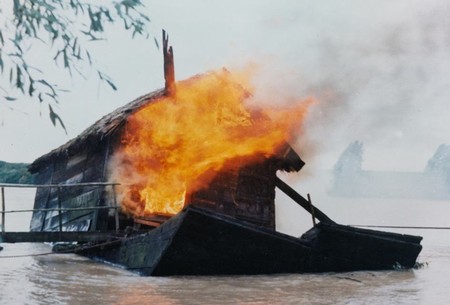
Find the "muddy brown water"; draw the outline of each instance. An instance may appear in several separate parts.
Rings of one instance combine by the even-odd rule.
[[[179,304],[448,304],[450,297],[450,230],[384,229],[401,233],[420,235],[424,237],[423,244],[424,248],[418,259],[425,266],[416,270],[371,272],[365,271],[345,273],[303,274],[248,276],[168,277],[143,277],[114,266],[108,265],[71,254],[35,255],[48,253],[51,249],[47,244],[1,244],[4,248],[0,255],[0,287],[0,304]],[[450,227],[450,201],[436,201],[401,199],[354,199],[329,197],[324,193],[313,197],[317,205],[336,221],[345,224],[369,224]],[[296,207],[283,196],[277,193],[279,230],[298,236],[311,225],[310,217]],[[14,205],[14,209],[29,208],[35,190],[6,190],[7,204]],[[30,215],[8,215],[5,225],[8,230],[27,230]]]

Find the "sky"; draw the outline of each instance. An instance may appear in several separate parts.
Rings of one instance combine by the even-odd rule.
[[[162,27],[169,33],[170,43],[174,48],[176,78],[180,80],[205,71],[226,67],[231,70],[251,64],[258,66],[258,74],[254,81],[259,94],[268,97],[275,105],[282,107],[288,103],[291,97],[300,98],[313,97],[318,101],[311,109],[304,126],[304,133],[294,145],[310,169],[330,169],[348,144],[357,140],[364,142],[363,168],[377,170],[421,171],[438,146],[443,143],[450,144],[450,33],[450,3],[444,0],[420,1],[407,0],[275,1],[216,1],[196,0],[183,2],[171,0],[167,1],[145,1],[145,12],[151,19],[149,31],[152,35],[151,39],[135,38],[113,26],[107,36],[107,40],[88,44],[97,65],[111,77],[119,88],[116,92],[95,79],[95,71],[86,72],[86,79],[69,77],[44,59],[48,48],[41,46],[32,47],[29,52],[34,61],[40,64],[48,77],[60,80],[68,92],[61,95],[61,102],[57,109],[66,124],[67,132],[51,124],[46,106],[24,98],[17,101],[0,103],[0,160],[12,162],[30,162],[76,136],[104,115],[142,95],[164,86],[162,54],[155,46],[152,36],[160,39]],[[6,82],[8,78],[2,77],[0,82]]]

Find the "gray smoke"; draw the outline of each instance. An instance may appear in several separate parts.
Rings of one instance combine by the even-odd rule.
[[[340,4],[333,3],[330,9],[325,9],[323,3],[312,3],[307,7],[299,7],[298,11],[292,13],[292,19],[283,26],[297,28],[299,33],[279,41],[285,49],[281,50],[282,58],[277,64],[283,72],[284,78],[273,80],[273,87],[282,82],[289,92],[294,92],[300,95],[316,97],[319,101],[311,110],[307,123],[306,135],[296,144],[304,159],[322,167],[331,168],[340,154],[351,141],[359,140],[365,143],[365,159],[362,165],[375,169],[422,170],[437,147],[442,143],[450,142],[450,123],[448,119],[450,91],[450,22],[448,18],[450,11],[450,4],[445,1],[363,1],[340,1]],[[289,47],[288,42],[296,47]]]

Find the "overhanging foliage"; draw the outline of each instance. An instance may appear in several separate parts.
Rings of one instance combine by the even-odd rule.
[[[55,83],[49,80],[41,68],[31,65],[26,53],[33,52],[32,44],[38,42],[51,46],[52,53],[48,54],[57,66],[64,68],[72,77],[74,72],[84,78],[81,67],[88,65],[96,69],[98,78],[110,86],[114,90],[118,89],[111,78],[99,69],[95,68],[94,61],[88,49],[84,46],[85,42],[105,39],[105,25],[109,23],[122,22],[125,30],[131,32],[132,37],[138,35],[149,36],[145,29],[150,20],[147,16],[140,11],[144,6],[140,0],[93,1],[85,0],[13,0],[12,11],[6,11],[0,7],[0,16],[4,22],[0,27],[0,69],[1,77],[8,80],[0,85],[0,93],[6,103],[10,103],[22,95],[27,95],[42,103],[47,103],[49,107],[49,116],[54,126],[58,123],[65,130],[63,122],[52,106],[60,101],[60,92],[64,91]]]

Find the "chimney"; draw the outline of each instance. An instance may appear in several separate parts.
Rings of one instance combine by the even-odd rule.
[[[174,64],[173,51],[172,46],[168,47],[168,36],[163,28],[162,33],[163,46],[164,66],[165,89],[167,94],[167,95],[171,96],[175,95],[176,90],[175,83],[175,77]]]

